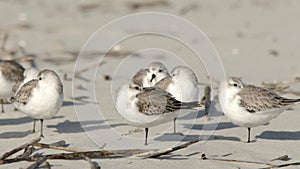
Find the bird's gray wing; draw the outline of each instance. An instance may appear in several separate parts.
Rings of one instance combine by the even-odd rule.
[[[14,96],[19,88],[22,82],[23,81],[19,81],[15,83],[12,88],[12,96]]]
[[[159,89],[166,90],[169,84],[172,83],[172,78],[169,76],[166,77],[162,79],[158,82],[156,83],[154,87],[161,88]]]
[[[16,94],[17,95],[13,96],[13,99],[11,99],[15,102],[21,103],[25,105],[26,105],[29,100],[30,97],[33,90],[37,85],[38,84],[38,80],[34,79],[35,80],[32,80],[24,84]]]
[[[245,108],[248,112],[253,113],[257,112],[281,107],[290,105],[300,101],[299,99],[288,99],[280,96],[275,93],[263,88],[258,87],[251,85],[245,85],[242,89],[238,94],[238,97],[239,95],[241,99],[240,101],[240,105]]]
[[[152,87],[148,87],[150,88],[144,88],[144,90],[140,93],[136,95],[137,99],[138,99],[137,106],[140,112],[147,115],[159,115],[161,114],[173,112],[181,108],[181,102],[177,100],[169,93],[162,90],[158,88]]]
[[[14,61],[10,61],[0,60],[0,65],[2,74],[8,79],[9,79],[16,82],[18,81],[22,81],[24,79],[23,74],[24,70],[25,70],[21,65]]]

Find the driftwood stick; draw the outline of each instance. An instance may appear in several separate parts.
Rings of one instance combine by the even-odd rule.
[[[83,156],[83,159],[88,162],[89,165],[91,169],[100,169],[102,168],[98,165],[94,164],[90,158],[86,156]]]
[[[91,157],[98,158],[105,158],[114,156],[118,156],[116,154],[106,151],[89,151],[85,152],[69,153],[50,154],[48,155],[42,155],[32,156],[24,158],[16,158],[0,160],[0,165],[13,163],[17,162],[26,161],[33,162],[45,157],[49,160],[52,159],[82,159],[82,156],[87,156],[93,158]]]
[[[50,149],[61,150],[69,152],[83,152],[80,150],[74,149],[65,147],[52,145],[48,144],[40,143],[36,143],[32,145],[37,147]]]
[[[291,159],[291,157],[290,159],[288,155],[284,155],[282,156],[281,156],[271,160],[269,161],[277,161],[275,160],[287,161]]]
[[[16,158],[0,160],[0,165],[7,164],[24,161],[29,161],[31,162],[36,161],[46,156],[48,160],[55,159],[82,159],[83,155],[84,156],[91,158],[101,158],[118,157],[120,158],[125,157],[132,156],[132,155],[144,153],[150,151],[155,151],[153,150],[147,150],[133,149],[129,149],[127,150],[115,150],[107,151],[103,150],[99,151],[88,151],[84,152],[64,153],[55,154],[43,155],[39,155],[22,158]]]
[[[287,167],[292,166],[300,166],[300,162],[295,162],[293,163],[289,163],[278,165],[271,166],[266,168],[262,168],[262,169],[266,169],[279,168]]]
[[[182,144],[181,145],[170,148],[157,150],[152,151],[140,154],[135,155],[138,157],[149,158],[157,158],[163,155],[165,155],[178,150],[185,148],[187,148],[187,147],[200,141],[198,138],[197,140],[195,140]]]
[[[51,169],[51,166],[49,162],[47,161],[45,161],[45,164],[48,169]]]
[[[43,156],[45,157],[41,158],[34,163],[35,164],[30,165],[27,169],[35,169],[39,167],[41,165],[46,162],[47,158],[47,156]]]
[[[17,158],[24,158],[29,157],[32,153],[36,151],[38,149],[36,149],[32,146],[28,146],[25,150],[23,154],[17,156]]]
[[[220,161],[224,162],[228,162],[241,163],[254,164],[261,165],[265,165],[273,167],[275,165],[273,165],[269,163],[260,162],[252,161],[243,160],[227,159],[211,158],[206,157],[205,154],[202,154],[201,158],[204,160]]]
[[[34,144],[35,143],[39,142],[41,140],[40,136],[39,138],[37,138],[33,140],[28,143],[26,143],[8,152],[7,152],[0,157],[0,160],[2,160],[3,160],[12,155],[22,150],[23,149],[25,149],[30,146]],[[0,162],[1,165],[1,161]]]

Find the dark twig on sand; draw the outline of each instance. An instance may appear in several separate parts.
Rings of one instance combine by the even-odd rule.
[[[61,150],[69,152],[82,152],[82,151],[75,149],[65,147],[59,146],[55,146],[47,144],[40,143],[36,143],[32,145],[37,147],[50,149]]]
[[[300,166],[300,162],[296,162],[292,163],[288,163],[279,165],[274,165],[270,167],[264,168],[261,169],[267,169],[278,168],[282,168],[292,166]]]
[[[33,164],[26,168],[29,169],[35,169],[39,167],[41,165],[46,162],[47,158],[47,156],[46,156],[42,158],[41,158],[38,160]]]
[[[196,143],[200,141],[198,138],[197,140],[195,140],[182,144],[181,145],[170,148],[157,150],[152,151],[140,154],[134,155],[138,157],[149,158],[157,158],[163,155],[169,154],[175,151],[180,150],[186,148],[191,145]]]
[[[208,160],[217,161],[228,162],[241,163],[254,164],[261,165],[265,165],[273,167],[275,165],[269,164],[271,163],[258,162],[254,161],[242,160],[228,159],[212,158],[207,157],[205,154],[202,154],[201,157],[202,160]]]
[[[282,156],[281,156],[271,160],[269,161],[274,161],[278,160],[283,161],[287,161],[291,159],[291,157],[290,159],[288,155],[284,155]]]
[[[82,159],[82,156],[86,156],[92,158],[92,157],[97,158],[106,158],[114,156],[116,156],[116,154],[106,151],[88,151],[86,152],[68,153],[51,154],[47,155],[40,155],[32,156],[24,158],[19,158],[5,159],[0,161],[0,165],[3,164],[8,164],[17,162],[26,161],[33,162],[39,160],[39,159],[47,157],[48,160],[55,159],[62,159],[60,160],[67,159]]]
[[[28,157],[36,151],[36,149],[32,146],[28,146],[30,147],[25,148],[24,153],[20,155],[17,156],[17,158],[24,158]]]
[[[26,143],[8,152],[7,152],[0,157],[0,163],[1,165],[1,160],[5,160],[8,156],[9,157],[14,154],[24,149],[25,149],[30,146],[40,141],[41,140],[40,136],[39,138],[37,138],[33,140],[28,143]]]
[[[83,159],[88,162],[89,165],[91,169],[101,169],[101,167],[96,163],[92,162],[92,161],[89,157],[85,156],[83,156]]]

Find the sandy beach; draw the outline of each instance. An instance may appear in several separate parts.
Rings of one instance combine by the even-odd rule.
[[[173,123],[169,123],[150,128],[149,146],[144,146],[144,129],[130,126],[115,108],[116,91],[122,84],[127,82],[139,69],[144,68],[153,61],[161,61],[171,70],[178,65],[187,65],[194,70],[200,83],[211,84],[207,77],[212,72],[224,71],[226,75],[242,77],[245,82],[257,85],[274,82],[291,80],[300,77],[300,58],[299,54],[300,32],[300,0],[229,0],[225,1],[217,0],[210,1],[200,0],[186,2],[182,1],[161,0],[149,1],[126,0],[98,1],[94,0],[76,1],[39,1],[35,0],[21,1],[0,1],[0,40],[2,44],[4,34],[9,35],[4,50],[1,49],[0,58],[11,57],[10,51],[17,51],[13,57],[34,56],[34,62],[39,69],[51,69],[56,71],[62,80],[64,87],[64,104],[59,113],[52,119],[46,120],[44,126],[44,138],[39,142],[48,144],[63,140],[72,148],[83,151],[112,150],[141,149],[163,149],[186,143],[200,137],[207,138],[188,147],[157,158],[145,159],[138,157],[114,158],[91,158],[103,168],[143,168],[147,169],[166,168],[181,168],[238,169],[267,168],[267,164],[278,165],[300,161],[300,124],[300,106],[296,105],[292,110],[286,111],[266,125],[253,128],[251,135],[253,142],[246,144],[247,130],[232,124],[227,117],[212,115],[208,118],[204,115],[204,109],[197,112],[183,111],[178,119],[177,130],[184,135],[172,135]],[[0,155],[37,137],[39,132],[31,133],[33,119],[18,111],[14,111],[13,105],[5,104],[5,113],[0,114]],[[151,20],[137,21],[129,17],[130,23],[120,17],[143,12],[152,12],[170,14],[171,18],[179,17],[196,26],[208,37],[209,41],[202,35],[195,35],[189,30],[192,26],[188,24],[180,26],[171,20]],[[73,168],[90,168],[86,160],[47,160],[53,169]],[[282,95],[289,98],[299,98],[300,82],[291,85]],[[19,162],[0,166],[0,168],[26,168],[33,162]],[[48,154],[65,152],[58,150],[42,149],[32,154]],[[189,49],[188,45],[201,48],[199,56]],[[209,64],[198,57],[205,58],[215,57],[214,64]],[[284,155],[289,155],[287,161],[271,160]],[[187,46],[179,40],[175,40],[170,36],[186,38]],[[155,35],[150,33],[155,31],[172,36]],[[28,62],[20,62],[25,68],[31,67]],[[298,169],[300,165],[285,167]],[[200,159],[204,153],[208,159]],[[203,86],[199,95],[203,96]],[[47,168],[44,163],[39,168]],[[20,46],[24,49],[22,54]]]

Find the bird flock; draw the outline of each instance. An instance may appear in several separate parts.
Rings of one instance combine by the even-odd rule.
[[[174,124],[174,133],[176,133],[176,119],[182,109],[198,110],[203,106],[200,101],[199,92],[199,83],[195,74],[188,66],[177,66],[169,73],[165,65],[159,62],[152,62],[147,68],[139,70],[131,79],[117,90],[116,105],[118,112],[133,126],[145,128],[145,145],[149,144],[147,140],[148,136],[149,128],[158,125],[166,123],[173,120]],[[234,124],[248,129],[248,137],[247,142],[250,143],[250,134],[251,128],[261,125],[267,124],[271,120],[284,111],[290,108],[300,101],[300,99],[290,99],[282,97],[275,93],[267,89],[244,83],[240,78],[234,77],[228,77],[220,82],[218,88],[218,101],[221,106],[223,112]]]
[[[118,88],[115,103],[118,113],[126,119],[130,125],[142,128],[145,128],[145,140],[144,144],[148,145],[148,138],[149,128],[155,126],[173,121],[175,135],[176,133],[176,120],[182,111],[197,112],[204,106],[200,100],[200,84],[195,74],[192,69],[186,66],[176,66],[170,73],[165,65],[160,62],[152,62],[145,68],[141,69],[127,82]],[[41,121],[40,137],[43,137],[43,121],[54,117],[62,107],[64,95],[63,90],[63,86],[61,80],[55,71],[47,69],[41,70],[34,68],[25,69],[18,63],[12,60],[0,60],[0,101],[3,114],[4,108],[3,104],[9,102],[13,104],[16,110],[20,111],[34,119],[33,133],[35,131],[36,119]],[[251,128],[261,125],[264,125],[284,111],[299,103],[300,99],[289,99],[281,96],[267,89],[244,83],[241,78],[233,77],[228,77],[219,83],[218,88],[218,100],[223,112],[231,121],[234,124],[248,129],[248,133],[247,142],[251,142],[250,135]]]

